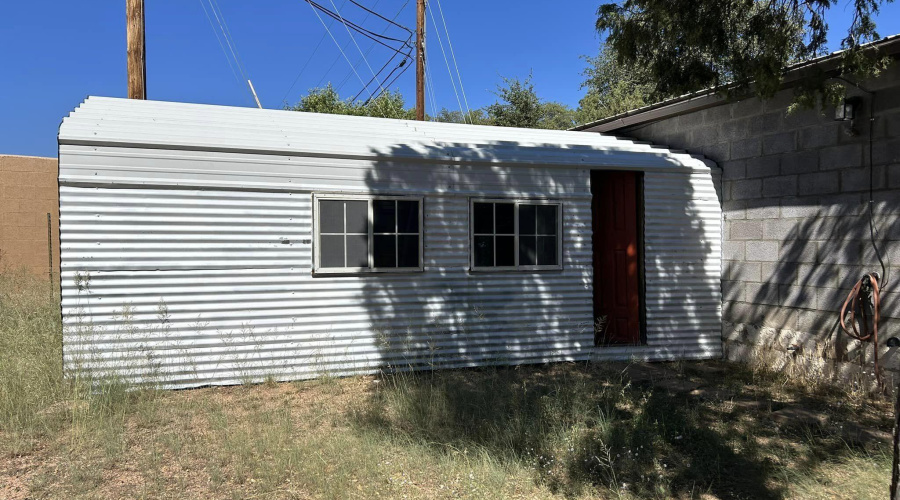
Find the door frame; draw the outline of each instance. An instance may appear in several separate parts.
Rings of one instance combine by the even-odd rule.
[[[645,255],[645,213],[644,182],[645,173],[642,170],[636,173],[636,213],[637,242],[639,310],[639,345],[647,345],[647,325]]]

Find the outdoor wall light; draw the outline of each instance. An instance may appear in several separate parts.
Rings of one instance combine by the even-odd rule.
[[[835,120],[849,122],[846,133],[851,136],[859,134],[855,126],[855,121],[861,109],[862,99],[857,96],[844,98],[836,107],[835,114]]]
[[[854,120],[861,103],[861,99],[858,97],[849,97],[842,100],[842,102],[837,105],[835,112],[835,120],[840,121],[849,121]]]

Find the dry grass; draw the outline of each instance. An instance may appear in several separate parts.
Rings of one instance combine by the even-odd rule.
[[[103,383],[90,392],[83,383],[62,380],[58,309],[44,282],[32,283],[26,275],[0,274],[0,498],[709,498],[884,498],[890,469],[887,445],[856,446],[842,440],[840,428],[850,422],[881,429],[889,428],[889,404],[824,386],[812,392],[780,376],[720,362],[669,364],[670,373],[729,392],[739,399],[771,402],[761,406],[743,405],[729,397],[708,400],[630,384],[619,366],[575,364],[392,375],[180,391],[130,390],[118,383]],[[818,411],[831,417],[827,425],[775,425],[769,413],[786,404]]]

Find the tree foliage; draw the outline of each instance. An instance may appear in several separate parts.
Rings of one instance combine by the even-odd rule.
[[[602,4],[598,11],[597,30],[608,35],[607,41],[619,64],[630,70],[638,68],[648,76],[646,80],[652,87],[651,98],[657,99],[730,83],[730,90],[743,90],[752,83],[754,93],[763,98],[771,97],[781,86],[783,71],[787,65],[825,54],[828,27],[824,13],[837,2],[833,0],[625,0],[624,2]],[[852,0],[853,20],[840,46],[846,50],[841,63],[842,73],[867,76],[877,72],[882,62],[877,56],[861,49],[861,45],[878,38],[873,18],[882,2],[892,0]],[[828,93],[828,83],[822,74],[817,81],[811,76],[800,89],[807,95]]]
[[[606,45],[602,45],[598,55],[594,57],[586,56],[587,67],[582,74],[585,79],[581,85],[581,89],[587,89],[585,96],[580,100],[577,112],[577,122],[587,123],[644,106],[653,103],[654,86],[646,72],[636,68],[627,68],[620,64]]]
[[[440,122],[532,128],[566,129],[576,125],[576,111],[561,103],[539,99],[530,77],[523,80],[516,78],[505,78],[495,93],[498,98],[496,102],[480,109],[475,109],[465,113],[461,111],[452,111],[444,108],[435,116],[426,117],[427,119]],[[325,87],[311,89],[296,105],[285,107],[289,110],[322,113],[406,119],[415,119],[415,109],[405,107],[403,96],[398,92],[387,91],[373,100],[360,103],[349,100],[342,100],[336,90],[330,84]]]
[[[404,99],[401,93],[397,91],[385,91],[374,99],[361,102],[352,101],[348,99],[342,100],[332,84],[323,87],[311,89],[295,106],[287,107],[288,110],[321,113],[360,116],[365,116],[404,119],[412,119],[416,116],[414,110],[406,108]]]

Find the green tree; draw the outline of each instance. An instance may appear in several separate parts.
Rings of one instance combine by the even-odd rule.
[[[654,87],[645,71],[641,71],[637,68],[627,68],[620,64],[606,45],[602,45],[596,57],[585,56],[588,67],[581,73],[585,79],[581,85],[581,89],[587,89],[587,93],[579,102],[576,118],[579,123],[587,123],[651,104],[653,100]]]
[[[499,99],[487,107],[466,112],[449,110],[444,108],[435,116],[425,118],[440,122],[534,128],[559,129],[570,128],[576,124],[576,111],[570,107],[557,102],[542,100],[537,96],[530,76],[525,80],[504,78],[496,93]],[[388,91],[383,93],[373,100],[360,103],[341,99],[337,91],[330,84],[325,87],[311,89],[295,106],[285,106],[289,110],[308,112],[407,119],[415,119],[415,109],[405,107],[405,102],[401,93]]]
[[[597,29],[604,35],[618,62],[628,69],[639,68],[648,75],[654,100],[731,82],[730,91],[743,91],[752,83],[754,93],[763,98],[771,97],[780,88],[785,67],[793,63],[822,55],[827,47],[827,25],[823,16],[837,0],[624,0],[624,2],[602,4],[598,11]],[[881,3],[892,0],[852,0],[853,20],[840,46],[846,51],[842,59],[842,73],[863,77],[877,73],[886,61],[871,51],[862,50],[861,45],[878,38],[873,19]],[[802,85],[799,100],[810,105],[818,99],[833,97],[836,89],[822,74],[812,74]]]
[[[475,109],[466,113],[456,110],[450,110],[446,108],[442,108],[438,114],[430,119],[434,121],[448,123],[464,123],[480,125],[490,125],[491,123],[483,109]]]
[[[541,116],[541,102],[534,89],[530,76],[523,81],[518,78],[503,78],[504,84],[499,85],[495,93],[500,99],[496,102],[488,106],[486,110],[490,123],[497,126],[531,128],[538,128]]]
[[[404,98],[400,92],[387,90],[373,99],[365,101],[361,103],[342,99],[332,85],[328,83],[327,87],[313,88],[295,105],[286,107],[287,110],[320,113],[405,119],[413,119],[415,115],[414,109],[406,108]]]
[[[531,128],[558,129],[565,129],[574,126],[575,118],[575,111],[563,104],[551,101],[544,101],[537,95],[530,76],[522,81],[518,78],[503,78],[503,83],[499,85],[495,94],[499,97],[498,101],[486,107],[486,113],[489,124],[497,126]]]
[[[565,130],[578,125],[577,115],[577,111],[569,106],[555,101],[545,101],[541,103],[541,115],[538,124],[538,128],[547,129]]]

